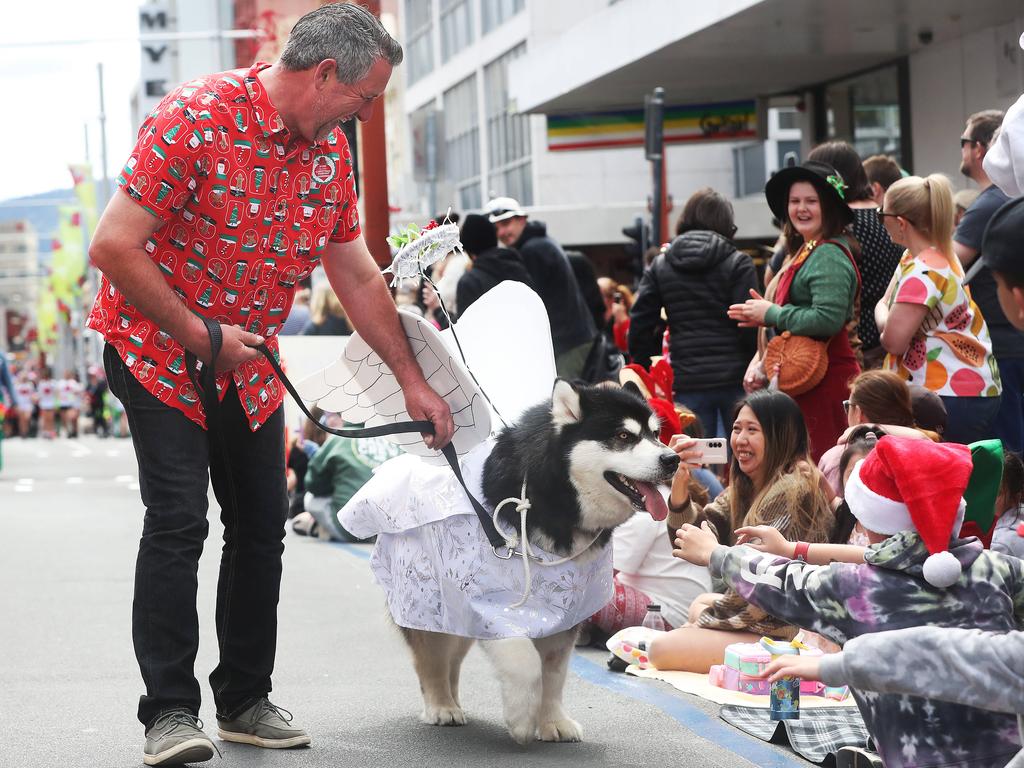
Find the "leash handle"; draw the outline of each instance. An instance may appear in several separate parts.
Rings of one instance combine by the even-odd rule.
[[[207,329],[211,347],[211,361],[198,371],[198,358],[190,352],[186,353],[186,367],[190,379],[200,395],[206,415],[207,427],[212,439],[226,457],[222,427],[216,415],[218,404],[215,369],[216,361],[223,344],[222,330],[219,323],[200,315]],[[366,438],[413,432],[424,434],[435,434],[434,424],[428,420],[412,420],[369,427],[332,428],[318,421],[306,406],[269,347],[265,343],[255,347],[266,359],[286,389],[304,414],[320,429],[328,433],[347,438]],[[496,528],[490,517],[468,488],[462,474],[457,454],[453,444],[449,442],[442,450],[443,455],[469,499],[491,546],[496,550],[508,545]]]

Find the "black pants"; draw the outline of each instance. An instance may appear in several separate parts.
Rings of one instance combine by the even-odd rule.
[[[208,489],[210,480],[221,508],[224,536],[215,610],[220,662],[209,677],[218,714],[232,717],[254,697],[269,694],[276,649],[277,617],[287,500],[284,460],[284,408],[280,408],[253,434],[232,385],[215,416],[222,426],[226,451],[219,450],[206,431],[147,391],[134,377],[109,344],[103,354],[110,390],[124,404],[138,461],[141,496],[146,509],[136,568],[132,626],[134,646],[147,692],[140,699],[138,718],[147,726],[164,709],[184,706],[198,715],[201,691],[193,670],[200,637],[196,606],[198,563],[208,531]]]

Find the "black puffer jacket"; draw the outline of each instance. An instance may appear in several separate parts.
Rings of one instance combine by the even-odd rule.
[[[567,257],[557,242],[547,236],[545,223],[537,221],[528,221],[514,248],[518,251],[534,283],[534,287],[547,309],[551,329],[554,352],[557,356],[593,340],[597,331]]]
[[[460,278],[456,290],[456,306],[460,314],[485,293],[503,281],[511,280],[522,282],[533,290],[534,284],[518,253],[503,247],[488,248],[474,258],[472,264]]]
[[[634,361],[647,365],[651,356],[661,355],[661,308],[665,308],[670,336],[670,348],[676,393],[740,386],[744,372],[756,349],[756,329],[739,329],[726,313],[729,305],[750,299],[749,290],[758,287],[755,269],[750,257],[738,251],[730,241],[714,232],[690,231],[676,238],[665,253],[657,256],[643,277],[630,312],[629,350]]]

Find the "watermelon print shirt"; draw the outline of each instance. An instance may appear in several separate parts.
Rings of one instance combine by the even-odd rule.
[[[136,145],[118,181],[120,190],[163,222],[144,247],[180,300],[194,313],[265,336],[269,348],[278,355],[276,334],[291,308],[295,286],[316,268],[329,242],[348,242],[360,236],[350,149],[342,132],[336,128],[325,140],[311,143],[289,133],[258,76],[269,64],[257,63],[253,67],[211,75],[186,83],[171,92],[143,122]],[[86,325],[102,334],[147,391],[204,427],[204,411],[185,368],[183,346],[134,308],[104,275]],[[255,431],[281,404],[284,391],[263,355],[217,378],[221,398],[231,376],[251,427]]]
[[[987,397],[1001,395],[1001,386],[998,367],[992,353],[991,339],[984,318],[963,283],[963,277],[950,267],[934,268],[906,251],[897,268],[897,282],[889,302],[890,309],[897,303],[924,305],[928,310],[921,329],[902,356],[886,355],[883,368],[897,372],[910,383],[921,385],[941,396]]]

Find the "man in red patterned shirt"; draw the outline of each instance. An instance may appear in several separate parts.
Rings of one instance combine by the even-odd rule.
[[[290,309],[295,285],[321,263],[355,327],[398,377],[411,417],[431,420],[436,432],[425,441],[438,449],[448,442],[454,427],[448,406],[427,384],[402,331],[392,299],[360,233],[350,151],[339,124],[351,118],[368,119],[403,51],[365,7],[339,3],[321,7],[298,20],[278,62],[198,78],[175,89],[143,122],[137,142],[93,238],[90,256],[104,276],[87,324],[105,336],[104,361],[111,390],[125,405],[139,465],[141,493],[146,512],[136,571],[132,634],[146,689],[139,706],[139,718],[146,727],[145,764],[172,765],[209,759],[214,751],[198,720],[200,689],[193,668],[199,640],[196,601],[198,562],[207,533],[208,479],[212,481],[225,529],[216,609],[220,662],[210,677],[221,738],[272,748],[308,745],[310,737],[268,700],[275,656],[277,616],[286,509],[282,385],[255,346],[265,341],[276,356],[276,334]],[[209,364],[210,343],[202,316],[220,323],[224,344],[216,360],[219,412],[206,413],[185,368],[186,351]],[[207,419],[217,419],[225,450],[207,438]]]

